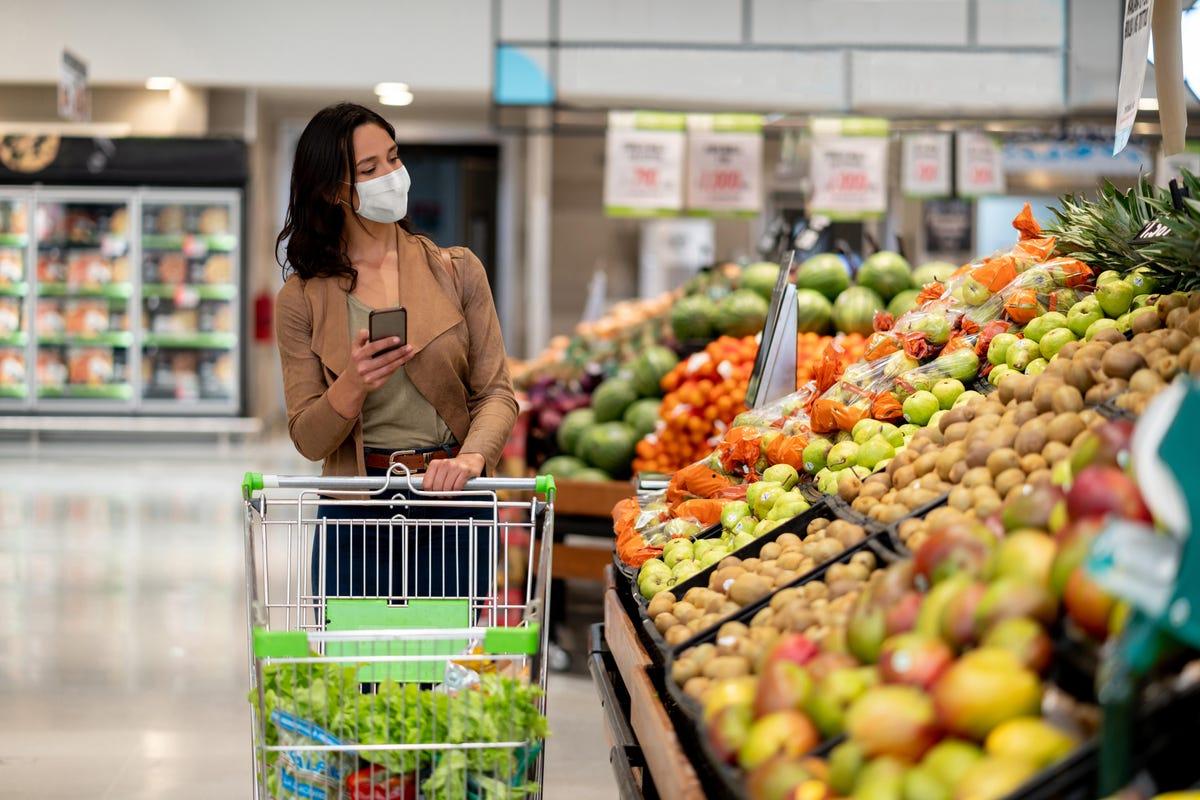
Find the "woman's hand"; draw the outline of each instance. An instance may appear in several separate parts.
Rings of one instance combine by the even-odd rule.
[[[477,453],[461,453],[454,458],[438,459],[431,461],[423,477],[422,490],[433,492],[448,492],[462,490],[468,480],[482,475],[485,465],[483,456]]]
[[[339,414],[347,419],[358,416],[367,394],[383,386],[395,371],[409,362],[414,354],[411,344],[398,347],[400,339],[393,337],[372,342],[366,329],[360,329],[352,344],[349,365],[335,382],[330,398],[331,403]],[[379,352],[394,347],[395,349],[385,353]]]

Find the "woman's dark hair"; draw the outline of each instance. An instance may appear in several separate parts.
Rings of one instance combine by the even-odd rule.
[[[394,127],[373,110],[354,103],[339,103],[322,109],[307,124],[297,143],[291,178],[288,206],[284,224],[276,240],[277,261],[282,247],[286,241],[286,260],[279,261],[286,279],[289,269],[305,280],[316,277],[347,277],[352,291],[358,273],[349,261],[343,236],[345,217],[342,207],[331,201],[340,191],[342,181],[349,181],[353,190],[355,179],[353,136],[355,129],[364,124],[377,124],[394,140]],[[400,224],[407,229],[406,220]]]

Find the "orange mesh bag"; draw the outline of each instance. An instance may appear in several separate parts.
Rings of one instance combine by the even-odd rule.
[[[877,332],[884,332],[889,331],[895,326],[895,319],[894,315],[884,310],[880,310],[875,313],[873,319],[873,329]]]
[[[734,484],[729,477],[719,474],[704,463],[698,462],[676,472],[669,483],[666,497],[668,504],[674,507],[684,500],[694,497],[705,498],[714,497],[720,490]]]
[[[1039,315],[1039,307],[1037,295],[1032,289],[1020,289],[1010,294],[1005,300],[1004,305],[1005,312],[1014,322],[1024,325]]]
[[[779,436],[770,442],[767,448],[766,456],[767,460],[771,465],[782,464],[788,464],[799,471],[803,471],[803,451],[808,443],[807,439],[801,436]]]
[[[1010,256],[1006,255],[985,259],[982,265],[976,268],[972,273],[972,277],[987,288],[990,292],[995,293],[1000,291],[1017,277],[1018,273],[1016,260]]]
[[[1022,241],[1042,237],[1042,229],[1032,213],[1031,203],[1026,202],[1012,223],[1013,228],[1017,230]]]
[[[822,398],[815,401],[810,411],[810,424],[813,431],[817,433],[828,433],[838,430],[835,412],[835,408],[844,405],[834,399]]]
[[[935,281],[927,284],[919,291],[916,302],[918,308],[927,302],[941,298],[945,291],[945,286],[940,282]],[[960,272],[967,268],[963,267]]]
[[[901,403],[891,391],[884,391],[877,395],[871,405],[871,417],[876,420],[882,421],[903,420],[903,412]]]
[[[694,520],[705,527],[714,524],[720,520],[723,507],[727,501],[720,499],[702,499],[698,498],[682,502],[673,509],[673,516],[678,519]]]
[[[612,513],[616,538],[616,550],[623,563],[638,567],[647,560],[661,554],[661,548],[648,546],[642,536],[637,531],[635,526],[642,509],[635,498],[628,498],[620,501],[615,505]]]
[[[730,473],[736,473],[747,467],[753,467],[757,462],[761,454],[761,432],[757,429],[746,426],[738,426],[729,430],[717,448],[718,457],[723,468]],[[782,418],[772,422],[779,422],[782,428]]]

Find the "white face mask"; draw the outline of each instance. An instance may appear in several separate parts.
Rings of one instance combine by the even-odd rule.
[[[379,177],[357,183],[355,187],[358,197],[358,206],[355,210],[358,214],[366,219],[382,223],[393,223],[402,219],[407,215],[408,195],[410,184],[410,176],[405,166]]]

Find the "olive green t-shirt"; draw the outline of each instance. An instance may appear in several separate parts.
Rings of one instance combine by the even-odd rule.
[[[383,386],[367,394],[362,410],[363,445],[367,447],[393,450],[434,447],[454,443],[453,434],[434,408],[416,388],[406,374],[405,368],[401,367],[394,372]],[[371,308],[352,295],[348,295],[348,314],[351,339],[358,330],[368,329]]]

